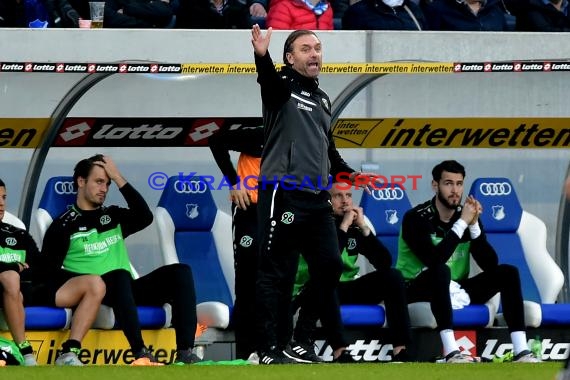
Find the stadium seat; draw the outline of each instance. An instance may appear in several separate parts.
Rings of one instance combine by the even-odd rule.
[[[26,330],[59,329],[64,329],[69,328],[71,321],[71,309],[67,309],[54,307],[27,306],[25,309],[25,326]],[[5,211],[2,222],[9,224],[22,229],[26,229],[25,225],[19,218],[7,211]],[[0,330],[8,330],[8,326],[4,318],[4,314],[0,311]]]
[[[43,236],[54,219],[64,212],[75,203],[77,193],[73,188],[73,177],[69,176],[59,176],[51,178],[47,181],[35,215],[36,228],[38,232],[40,241],[43,241]],[[162,307],[152,306],[139,306],[138,310],[141,327],[147,329],[165,328],[170,326],[171,318],[170,305],[166,304]],[[94,328],[107,329],[111,329],[116,327],[115,319],[113,309],[105,305],[101,305],[97,318],[93,325]],[[137,278],[138,274],[135,268],[131,264],[131,271]]]
[[[394,265],[396,264],[400,231],[404,215],[412,206],[405,190],[398,184],[387,184],[384,188],[374,190],[369,194],[364,191],[360,205],[374,226],[377,238],[385,245],[392,255]],[[469,305],[460,309],[453,310],[454,327],[488,327],[493,325],[496,312],[498,308],[498,296],[496,296],[483,305]],[[436,322],[431,310],[429,302],[415,302],[408,305],[411,326],[416,327],[436,328]],[[478,268],[472,264],[470,275],[477,273]]]
[[[159,242],[164,258],[165,264],[186,263],[192,268],[196,290],[198,322],[213,327],[224,329],[229,325],[230,313],[234,300],[234,270],[231,216],[217,208],[208,185],[201,177],[197,177],[181,179],[175,175],[167,181],[155,212],[157,226],[159,234]]]
[[[506,178],[478,178],[473,182],[470,192],[482,205],[484,211],[481,218],[488,239],[497,252],[500,262],[515,265],[519,270],[524,301],[525,319],[526,325],[532,327],[555,325],[570,325],[570,304],[555,304],[564,282],[564,275],[549,253],[546,248],[546,226],[539,218],[523,210],[511,181]],[[501,313],[498,317],[500,324],[505,323]]]

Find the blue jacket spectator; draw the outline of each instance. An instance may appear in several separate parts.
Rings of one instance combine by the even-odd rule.
[[[422,30],[426,28],[425,18],[419,6],[410,0],[391,0],[361,0],[348,8],[344,15],[342,24],[344,29],[349,30]],[[410,11],[414,17],[410,16]]]
[[[569,4],[568,0],[529,0],[526,11],[519,14],[517,18],[517,30],[526,31],[557,32],[570,32]]]
[[[503,7],[503,3],[499,0],[435,0],[424,7],[424,13],[430,30],[467,31],[503,31],[507,29],[505,14]]]

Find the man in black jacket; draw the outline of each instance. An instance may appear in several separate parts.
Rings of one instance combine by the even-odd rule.
[[[39,252],[35,242],[28,232],[3,221],[5,214],[6,200],[7,196],[5,183],[0,179],[0,305],[3,309],[2,311],[13,339],[24,359],[24,365],[33,366],[37,364],[31,344],[25,337],[25,320],[24,297],[28,296],[21,285],[25,279],[29,283],[30,267],[34,267],[37,263]]]
[[[232,318],[236,344],[236,359],[248,359],[252,353],[256,351],[255,342],[255,337],[252,333],[255,329],[255,299],[257,271],[257,256],[259,248],[258,240],[257,205],[258,193],[257,189],[260,166],[260,159],[263,146],[263,127],[220,131],[209,138],[208,143],[217,164],[225,178],[231,184],[230,199],[232,203],[232,232],[234,252],[235,286],[235,300]],[[231,161],[229,151],[236,151],[240,153],[237,165],[237,173]]]
[[[104,280],[104,297],[102,303],[112,307],[117,321],[129,343],[135,357],[134,365],[160,365],[144,343],[136,305],[161,305],[168,303],[172,305],[172,319],[176,334],[177,353],[175,363],[190,364],[200,360],[192,353],[196,328],[196,299],[191,268],[184,264],[172,264],[158,268],[142,277],[134,279],[124,239],[152,224],[153,215],[144,199],[122,175],[112,159],[108,156],[96,155],[78,162],[74,170],[74,185],[77,190],[77,199],[74,205],[52,222],[45,235],[42,248],[46,263],[43,269],[51,278],[49,288],[56,289],[55,300],[65,292],[70,303],[74,298],[69,295],[76,291],[70,282],[85,276]],[[111,181],[115,183],[128,204],[128,208],[103,205],[110,187]],[[70,339],[64,347],[69,350],[70,363],[81,363],[73,354],[79,347],[80,342]]]
[[[432,185],[435,195],[432,199],[411,209],[404,215],[398,249],[398,258],[396,266],[402,273],[407,285],[407,296],[408,302],[428,301],[436,321],[443,347],[443,353],[447,363],[466,363],[476,361],[471,356],[461,353],[454,336],[452,307],[450,297],[450,281],[456,281],[465,290],[472,304],[483,304],[497,293],[501,293],[501,302],[513,345],[513,361],[531,363],[540,362],[529,350],[525,329],[523,301],[519,273],[517,267],[507,264],[499,264],[497,254],[488,241],[479,220],[479,215],[483,212],[481,204],[469,195],[462,206],[465,171],[464,167],[456,161],[448,160],[436,165],[432,171]],[[471,256],[483,271],[469,278]]]
[[[343,349],[348,345],[343,335],[336,289],[342,268],[329,194],[326,190],[330,185],[329,175],[336,177],[343,174],[351,181],[358,174],[343,161],[335,147],[331,129],[331,104],[327,95],[319,88],[318,77],[322,64],[322,45],[314,32],[306,30],[293,31],[286,40],[283,55],[285,67],[278,73],[268,52],[272,28],[263,35],[259,26],[255,24],[252,29],[252,41],[262,98],[265,140],[261,164],[261,180],[259,186],[258,215],[260,245],[257,287],[257,327],[258,349],[261,364],[276,364],[293,362],[283,353],[292,335],[291,296],[300,251],[304,255],[316,288],[321,322],[327,332],[335,360],[343,361],[351,356]]]

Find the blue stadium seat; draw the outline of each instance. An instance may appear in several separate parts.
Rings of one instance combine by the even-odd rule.
[[[69,176],[60,176],[50,178],[46,183],[42,196],[35,214],[36,227],[38,232],[40,241],[42,241],[46,231],[55,218],[64,212],[75,203],[77,193],[73,189],[73,177]],[[142,328],[151,329],[166,327],[170,326],[171,318],[170,305],[166,304],[162,307],[152,306],[139,306],[139,318]],[[111,329],[116,327],[115,319],[113,309],[107,306],[101,305],[97,318],[93,325],[94,328]],[[137,275],[135,268],[131,266],[133,274]]]
[[[62,329],[69,328],[71,320],[71,309],[67,309],[52,307],[47,307],[27,306],[25,309],[25,326],[26,330],[57,329]],[[26,227],[20,219],[6,210],[2,221],[22,229],[26,229]],[[0,330],[8,330],[7,324],[4,318],[4,314],[0,311]]]
[[[364,192],[360,204],[375,229],[377,238],[385,245],[392,255],[394,266],[397,260],[399,235],[404,215],[412,206],[405,190],[398,184],[388,184],[382,189],[373,190],[370,194]],[[469,305],[460,309],[453,310],[454,327],[487,327],[492,326],[498,306],[498,297],[495,297],[483,305]],[[408,304],[411,326],[418,327],[436,328],[436,322],[428,302],[417,302]],[[476,273],[476,267],[471,273]]]
[[[46,230],[53,221],[53,219],[61,214],[75,203],[77,193],[73,188],[73,177],[69,176],[59,176],[48,179],[41,197],[38,208],[35,212],[35,218],[38,240],[38,245],[41,246]]]
[[[219,210],[216,205],[208,185],[201,177],[183,178],[173,176],[167,181],[155,212],[157,226],[159,234],[159,242],[164,258],[165,264],[178,263],[185,263],[191,266],[193,272],[196,291],[198,322],[212,327],[225,328],[229,325],[230,310],[233,306],[234,298],[234,270],[231,216]]]
[[[535,327],[553,325],[570,325],[570,304],[555,304],[556,300],[564,282],[564,275],[549,253],[546,248],[546,226],[539,218],[523,210],[511,181],[507,178],[478,178],[473,182],[470,192],[482,205],[484,211],[481,218],[488,239],[498,253],[500,263],[507,263],[516,266],[519,270],[525,307],[525,322],[527,326]],[[503,321],[499,314],[499,321]]]

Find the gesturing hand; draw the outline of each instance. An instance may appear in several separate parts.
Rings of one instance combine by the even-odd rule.
[[[264,36],[258,24],[254,24],[251,31],[252,39],[251,39],[255,54],[261,57],[266,55],[268,49],[271,37],[272,31],[272,27],[268,28]]]

